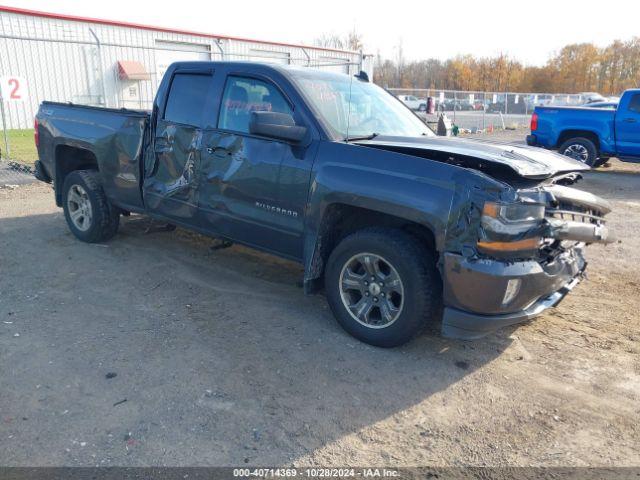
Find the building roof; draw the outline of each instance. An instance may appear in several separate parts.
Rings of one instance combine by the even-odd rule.
[[[107,25],[141,29],[148,30],[198,36],[219,39],[233,40],[247,42],[316,50],[350,54],[358,54],[359,52],[338,49],[304,45],[291,43],[268,41],[208,33],[154,26],[121,21],[78,16],[72,15],[60,14],[0,5],[0,12],[12,13],[79,22],[86,22]]]

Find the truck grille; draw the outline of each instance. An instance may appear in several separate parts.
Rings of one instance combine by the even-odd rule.
[[[605,223],[604,217],[597,211],[583,205],[577,205],[565,202],[560,202],[555,206],[546,208],[545,215],[548,219],[573,224],[592,225],[597,228],[604,227]],[[573,238],[557,239],[559,238],[546,238],[540,248],[540,253],[544,263],[551,262],[559,255],[568,250],[580,244],[586,243],[584,239],[580,240]]]
[[[562,208],[547,208],[545,214],[548,217],[562,220],[603,225],[605,222],[604,217],[597,215],[597,212],[577,206],[565,206]],[[568,207],[574,207],[572,208],[566,208]]]

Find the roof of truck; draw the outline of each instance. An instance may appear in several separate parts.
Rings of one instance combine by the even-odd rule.
[[[313,72],[313,75],[317,77],[334,78],[344,78],[349,76],[348,74],[306,66],[271,63],[264,62],[244,61],[236,61],[215,60],[211,61],[178,61],[171,64],[177,66],[188,66],[196,67],[205,64],[209,64],[213,66],[228,66],[242,68],[258,68],[269,69],[280,72],[286,76],[292,76],[296,73],[304,74]]]

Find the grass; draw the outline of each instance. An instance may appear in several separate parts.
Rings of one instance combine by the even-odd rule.
[[[34,141],[34,129],[19,129],[7,130],[7,137],[9,144],[9,155],[6,154],[5,147],[4,135],[0,128],[0,144],[1,156],[3,160],[12,160],[20,163],[32,165],[37,159],[37,152]]]

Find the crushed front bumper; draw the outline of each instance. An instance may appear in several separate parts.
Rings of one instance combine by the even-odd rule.
[[[581,280],[586,264],[582,254],[582,246],[580,245],[558,256],[553,262],[543,265],[535,261],[507,262],[485,259],[468,259],[456,254],[445,254],[444,269],[444,298],[445,306],[442,325],[442,334],[447,337],[469,340],[482,337],[502,327],[526,321],[538,315],[546,309],[557,305],[576,284]],[[510,286],[517,285],[517,289]]]

